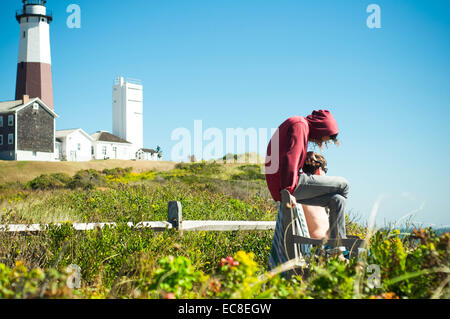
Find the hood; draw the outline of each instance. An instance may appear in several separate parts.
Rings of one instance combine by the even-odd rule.
[[[338,128],[337,123],[334,117],[329,110],[314,110],[312,114],[306,117],[306,119],[309,125],[309,138],[318,139],[322,138],[324,136],[328,136],[338,134]]]

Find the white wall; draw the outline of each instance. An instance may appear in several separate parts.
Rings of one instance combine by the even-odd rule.
[[[139,149],[143,147],[143,85],[127,82],[121,77],[118,83],[113,86],[113,134],[133,144],[132,148],[134,153]]]
[[[92,159],[91,150],[92,145],[92,141],[85,135],[80,131],[74,131],[65,138],[62,143],[63,155],[65,155],[67,161],[88,161]]]
[[[116,143],[98,141],[94,143],[94,147],[95,159],[101,160],[106,158],[113,159],[117,159],[126,160],[135,159],[135,155],[133,152],[132,146],[128,144]],[[104,154],[104,148],[106,148],[106,154]],[[116,151],[113,150],[116,148]]]
[[[138,154],[140,156],[139,160],[145,160],[156,161],[160,160],[157,155],[159,154],[155,153],[154,154],[142,152]]]
[[[18,150],[16,153],[17,157],[16,160],[19,161],[55,161],[54,153],[40,152],[24,151]]]
[[[38,17],[28,17],[29,22],[25,22],[27,18],[21,18],[20,30],[19,53],[19,57],[18,62],[37,62],[51,64],[50,41],[50,36],[49,23],[40,21],[42,20]],[[25,37],[23,36],[25,31]]]

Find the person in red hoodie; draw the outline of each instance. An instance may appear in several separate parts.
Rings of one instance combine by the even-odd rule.
[[[337,145],[337,136],[339,132],[336,120],[329,110],[316,110],[306,117],[298,116],[290,117],[280,125],[272,137],[268,145],[265,168],[266,180],[270,193],[275,201],[281,201],[281,190],[286,189],[291,195],[291,202],[294,206],[296,202],[306,205],[329,207],[329,223],[330,227],[329,234],[330,238],[346,238],[345,221],[345,205],[349,190],[348,181],[342,177],[311,175],[299,172],[305,164],[314,164],[314,156],[307,159],[307,151],[308,141],[316,144],[320,147],[325,143],[332,141]]]

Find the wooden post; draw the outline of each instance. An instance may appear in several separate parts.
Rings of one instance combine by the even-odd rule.
[[[168,206],[168,222],[172,224],[172,227],[176,229],[181,231],[182,229],[182,207],[181,202],[177,201],[169,201]]]
[[[286,234],[286,238],[283,233],[283,239],[285,240],[287,259],[289,260],[295,258],[295,250],[293,236],[293,217],[292,208],[290,204],[290,193],[286,190],[282,190],[281,193],[282,199],[281,203],[282,217],[282,229]],[[288,279],[294,274],[294,270],[290,270],[286,274]]]

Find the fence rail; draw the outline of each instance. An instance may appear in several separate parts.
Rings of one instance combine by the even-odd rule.
[[[175,201],[171,201],[168,205],[168,221],[143,221],[135,224],[130,222],[126,223],[129,227],[138,229],[147,228],[157,231],[163,231],[169,229],[176,229],[181,232],[186,231],[221,231],[266,230],[271,230],[275,229],[275,221],[236,221],[214,220],[183,220],[182,215],[182,209],[181,202]],[[31,233],[44,231],[48,229],[51,225],[47,224],[10,224],[8,225],[0,225],[0,232],[15,233]],[[113,222],[106,222],[104,223],[73,223],[72,226],[75,230],[82,231],[101,229],[107,226],[116,228],[117,224]],[[51,226],[62,226],[63,224],[59,223],[55,223]]]

